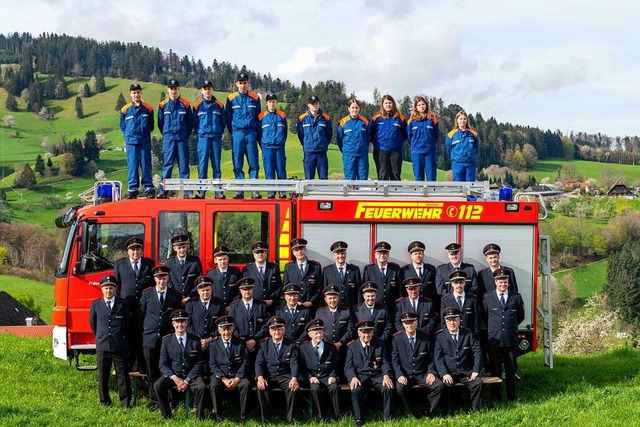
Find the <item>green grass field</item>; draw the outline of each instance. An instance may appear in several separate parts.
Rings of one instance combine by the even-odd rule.
[[[554,274],[554,277],[558,280],[569,274],[572,275],[577,285],[577,292],[576,296],[580,299],[585,299],[594,294],[601,291],[606,281],[607,263],[607,259],[602,259],[602,260],[583,266],[574,269],[566,270]]]
[[[53,285],[26,279],[19,278],[14,276],[0,275],[0,291],[4,291],[16,298],[20,295],[32,296],[36,305],[42,306],[42,310],[40,316],[47,324],[51,324],[53,304]]]
[[[630,181],[629,183],[640,181],[640,166],[636,165],[626,165],[610,163],[603,163],[579,160],[571,160],[556,158],[551,158],[538,161],[533,169],[527,172],[535,176],[538,182],[544,178],[550,178],[552,183],[554,181],[560,168],[565,165],[571,165],[575,167],[578,173],[586,178],[592,178],[598,180],[600,177],[602,168],[606,166],[610,167],[612,173],[621,173]]]

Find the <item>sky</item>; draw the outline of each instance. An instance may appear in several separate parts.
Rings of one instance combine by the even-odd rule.
[[[371,101],[374,88],[398,98],[420,94],[442,98],[445,104],[456,103],[470,113],[481,112],[484,118],[494,117],[499,121],[565,132],[605,133],[610,136],[640,135],[640,85],[634,83],[640,76],[640,2],[636,0],[539,0],[534,2],[513,0],[329,0],[283,1],[219,0],[181,3],[163,1],[23,0],[3,2],[1,33],[29,32],[36,36],[44,32],[78,35],[104,41],[136,42],[200,59],[207,67],[216,59],[292,81],[296,85],[330,79],[344,82],[348,93],[354,92],[360,98]],[[347,112],[342,112],[328,112],[339,117]]]

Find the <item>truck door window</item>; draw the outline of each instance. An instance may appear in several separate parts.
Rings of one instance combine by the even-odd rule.
[[[230,252],[229,256],[231,264],[244,264],[253,262],[254,260],[251,249],[251,245],[257,241],[262,241],[269,244],[269,214],[266,212],[216,212],[214,215],[214,247],[220,245],[228,246]],[[274,258],[277,254],[269,253],[270,260]]]
[[[103,271],[112,269],[114,261],[128,254],[127,253],[124,244],[128,239],[135,236],[144,238],[145,229],[143,224],[137,223],[94,223],[87,226],[86,245],[84,249],[83,257],[87,258],[87,266],[84,272],[87,273]]]
[[[174,255],[171,244],[171,238],[178,234],[186,234],[190,236],[189,255],[200,256],[200,216],[199,212],[193,212],[177,211],[175,212],[161,212],[159,216],[159,247],[158,251],[157,262],[162,264],[170,257]]]

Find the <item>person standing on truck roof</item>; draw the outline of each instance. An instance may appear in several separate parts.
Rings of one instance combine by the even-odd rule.
[[[128,199],[135,199],[138,195],[140,183],[139,169],[142,173],[141,182],[146,198],[155,198],[155,190],[152,179],[151,144],[151,133],[154,129],[154,114],[152,106],[142,100],[142,89],[138,82],[130,85],[131,102],[122,107],[120,117],[120,128],[124,137],[127,164],[128,180]]]
[[[180,96],[180,84],[176,79],[170,79],[167,85],[168,97],[160,103],[158,113],[158,127],[163,137],[163,156],[162,179],[170,179],[172,175],[173,166],[176,156],[178,161],[179,175],[181,179],[188,179],[190,176],[189,165],[189,154],[188,139],[193,127],[193,114],[192,109],[188,101]],[[165,199],[169,197],[169,193],[162,188],[158,194],[158,198]],[[184,190],[184,198],[193,198],[193,193],[189,190]]]
[[[259,168],[258,147],[257,147],[259,123],[258,117],[261,111],[260,98],[258,94],[249,90],[249,76],[241,71],[237,76],[236,81],[237,91],[230,94],[227,98],[225,107],[228,129],[232,139],[232,150],[233,170],[235,179],[245,179],[245,174],[243,170],[244,164],[244,157],[246,156],[249,169],[249,179],[258,179]],[[244,192],[240,191],[234,195],[235,200],[244,198]],[[260,192],[254,191],[251,198],[261,199]]]
[[[348,110],[349,114],[340,120],[337,130],[336,139],[337,144],[342,154],[344,177],[347,180],[367,180],[369,175],[369,154],[368,149],[370,137],[369,136],[369,122],[365,117],[360,115],[360,101],[352,97],[348,102]]]
[[[225,308],[227,311],[229,306],[238,296],[238,289],[236,284],[241,277],[241,273],[238,268],[229,265],[229,248],[223,245],[220,245],[213,249],[213,255],[216,266],[208,271],[206,276],[211,279],[213,286],[213,296],[222,300]]]
[[[208,175],[209,162],[212,168],[212,179],[221,179],[221,166],[222,136],[226,126],[226,115],[224,106],[213,94],[213,86],[211,81],[205,80],[201,87],[202,98],[195,103],[193,108],[194,118],[194,129],[198,138],[197,146],[198,162],[198,179],[206,179]],[[225,199],[224,192],[219,191],[215,195],[215,199]],[[196,198],[205,198],[205,191],[201,190]]]
[[[384,304],[389,311],[393,310],[395,302],[400,296],[401,288],[403,282],[402,271],[397,263],[388,261],[391,248],[390,244],[384,241],[379,241],[373,248],[376,261],[364,267],[363,281],[372,281],[377,284],[378,289],[376,301]],[[359,302],[363,301],[363,295],[359,295]]]
[[[439,137],[438,119],[432,111],[429,111],[428,104],[425,98],[421,96],[416,96],[414,100],[412,112],[407,124],[407,137],[410,144],[411,157],[415,181],[424,181],[426,176],[427,181],[436,181],[437,177],[436,171],[437,149],[438,135]]]
[[[202,275],[202,266],[199,257],[188,254],[190,238],[188,234],[177,234],[171,238],[172,247],[175,252],[175,256],[169,258],[165,261],[165,265],[170,268],[171,284],[170,286],[179,292],[182,296],[182,303],[184,306],[189,299],[197,297],[197,292],[195,288],[195,279]]]
[[[466,278],[465,291],[477,295],[478,288],[477,279],[477,275],[474,265],[463,262],[461,254],[462,246],[456,242],[448,244],[445,248],[450,262],[439,265],[436,269],[436,290],[439,296],[442,297],[451,292],[451,286],[449,278],[454,271],[463,270],[466,274]]]
[[[329,285],[336,285],[340,290],[340,298],[339,305],[350,307],[357,305],[359,289],[362,282],[360,268],[354,264],[347,263],[347,252],[348,244],[343,241],[336,241],[330,247],[335,263],[325,266],[323,270],[323,288]]]
[[[259,114],[258,119],[260,123],[258,129],[258,142],[262,150],[263,165],[266,179],[276,179],[276,174],[278,179],[287,179],[285,146],[288,133],[287,118],[285,113],[277,108],[278,104],[277,96],[273,93],[266,94],[266,101],[267,109]],[[276,195],[275,191],[268,192],[268,198],[273,199]],[[286,193],[280,190],[279,194],[280,198],[286,198]]]
[[[129,349],[128,336],[130,316],[130,311],[125,300],[115,295],[117,280],[113,275],[106,275],[99,280],[103,296],[93,301],[90,308],[89,321],[92,330],[95,335],[97,359],[98,387],[101,406],[111,406],[112,402],[109,396],[109,382],[112,362],[115,368],[118,389],[121,406],[129,409],[132,393],[129,375],[128,351]]]
[[[265,302],[271,313],[274,313],[273,309],[282,295],[282,278],[278,264],[267,261],[268,257],[268,246],[265,242],[259,241],[252,244],[251,248],[255,262],[245,265],[242,273],[243,277],[251,277],[254,281],[254,296],[259,299]]]
[[[398,110],[394,98],[390,95],[386,94],[382,98],[379,112],[372,117],[370,124],[370,140],[373,144],[373,156],[377,171],[378,180],[401,180],[402,158],[403,143],[407,139],[405,118]]]
[[[333,135],[332,126],[332,120],[330,116],[321,110],[319,97],[315,95],[311,95],[308,100],[307,107],[307,111],[298,117],[297,126],[297,135],[299,140],[303,147],[304,155],[303,164],[304,162],[305,179],[315,179],[316,171],[319,179],[324,180],[328,179],[328,159],[327,155],[328,147]]]
[[[307,240],[300,238],[291,240],[290,245],[295,259],[285,265],[283,284],[295,283],[300,285],[301,289],[299,304],[310,309],[319,306],[320,302],[322,286],[322,267],[318,262],[308,259],[307,254]],[[315,314],[315,308],[311,314]]]
[[[450,157],[453,177],[453,181],[475,181],[476,177],[477,159],[477,155],[480,143],[480,139],[478,134],[475,130],[468,126],[468,117],[465,111],[459,111],[456,115],[454,120],[455,126],[447,135],[445,142],[445,148],[447,153]]]

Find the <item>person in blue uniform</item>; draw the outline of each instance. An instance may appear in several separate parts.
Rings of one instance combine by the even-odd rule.
[[[387,94],[382,97],[379,112],[373,116],[370,122],[370,139],[373,145],[373,156],[377,171],[377,176],[379,180],[401,180],[402,162],[402,151],[404,142],[407,138],[406,129],[406,119],[398,110],[394,98]]]
[[[275,311],[276,315],[285,320],[285,336],[298,344],[306,338],[305,331],[306,324],[310,320],[309,309],[298,304],[300,292],[300,286],[293,283],[285,284],[283,291],[285,304],[277,307]]]
[[[300,238],[291,240],[290,245],[295,259],[285,265],[283,283],[285,285],[289,283],[295,283],[301,286],[300,301],[299,303],[305,307],[310,309],[318,306],[320,302],[322,286],[322,267],[318,262],[308,259],[307,254],[307,240]]]
[[[256,354],[257,350],[257,343],[268,334],[267,321],[269,317],[266,303],[253,297],[254,286],[254,280],[249,277],[244,277],[238,280],[237,285],[239,289],[241,298],[233,301],[229,307],[229,315],[235,318],[237,335],[246,341],[247,349],[250,354]]]
[[[186,332],[188,317],[186,310],[178,309],[173,312],[171,316],[174,332],[162,338],[159,366],[162,376],[155,382],[153,387],[158,398],[161,412],[164,419],[169,419],[173,416],[169,397],[170,391],[175,387],[179,393],[183,393],[189,388],[194,395],[194,405],[196,409],[197,420],[204,420],[205,408],[204,401],[206,386],[202,377],[203,369],[203,355],[199,337]]]
[[[451,164],[453,176],[453,181],[475,181],[476,177],[477,161],[477,155],[480,143],[480,139],[478,134],[475,130],[468,126],[468,117],[465,111],[459,111],[456,115],[454,120],[455,126],[447,135],[445,142],[445,149],[451,160]]]
[[[198,164],[198,179],[206,179],[208,175],[209,162],[212,168],[212,179],[221,179],[221,170],[222,136],[226,126],[226,115],[224,106],[213,94],[213,86],[211,81],[205,80],[201,87],[202,98],[195,103],[193,107],[194,121],[194,129],[198,138],[197,144]],[[224,192],[216,192],[215,198],[220,199],[225,198]],[[205,195],[204,189],[196,196],[203,199]]]
[[[431,416],[438,406],[443,387],[442,381],[438,379],[433,356],[433,346],[430,334],[418,328],[418,314],[410,311],[401,313],[399,317],[402,323],[402,327],[393,337],[392,344],[391,363],[396,379],[396,389],[404,404],[406,411],[416,417],[419,415],[410,403],[411,386],[418,385],[426,388],[428,392],[428,400],[429,404],[423,412]]]
[[[132,101],[122,107],[120,114],[120,128],[123,134],[127,161],[128,190],[127,199],[137,199],[141,183],[146,198],[155,198],[155,190],[152,179],[151,144],[151,133],[154,129],[154,114],[152,106],[142,100],[142,89],[138,82],[130,85],[130,94]],[[140,180],[140,170],[142,179]]]
[[[390,244],[384,241],[379,241],[373,248],[376,261],[364,267],[363,281],[373,281],[378,285],[377,302],[383,303],[387,308],[392,309],[398,297],[400,297],[400,290],[403,280],[401,269],[397,263],[388,261],[391,248]],[[362,297],[359,301],[362,302]]]
[[[438,328],[437,313],[435,306],[431,300],[420,295],[421,283],[420,279],[416,277],[407,277],[403,283],[407,293],[407,297],[400,298],[396,301],[395,310],[395,328],[398,332],[403,330],[403,324],[400,315],[406,312],[412,312],[417,314],[418,328],[423,331],[429,333],[432,337]]]
[[[436,269],[432,264],[425,262],[425,251],[426,247],[424,243],[416,240],[409,243],[407,250],[409,254],[412,262],[402,267],[402,278],[415,277],[420,278],[421,286],[420,294],[426,298],[433,300],[436,305],[438,301],[436,299],[437,293],[435,285]]]
[[[229,265],[229,247],[222,245],[218,245],[213,251],[214,261],[217,265],[208,271],[206,276],[211,279],[213,288],[213,296],[222,300],[224,307],[227,309],[232,302],[238,298],[239,293],[237,285],[238,280],[242,277],[240,270],[236,267]]]
[[[367,180],[369,175],[369,154],[368,150],[370,137],[369,136],[369,122],[365,117],[360,115],[360,101],[352,97],[348,102],[348,108],[349,114],[340,120],[337,130],[336,137],[337,144],[342,154],[344,177],[347,180]]]
[[[455,271],[450,275],[449,280],[451,284],[452,292],[446,295],[442,299],[442,303],[443,311],[450,307],[457,307],[461,312],[461,326],[469,329],[476,334],[479,334],[481,316],[480,309],[476,296],[465,291],[465,287],[466,273],[463,270]],[[447,327],[442,317],[442,328]]]
[[[392,331],[392,312],[388,310],[386,305],[376,301],[378,287],[373,281],[365,281],[361,286],[361,291],[364,301],[353,309],[354,321],[358,323],[364,320],[369,320],[373,322],[374,328],[374,336],[381,339],[383,342],[387,343]]]
[[[328,160],[327,153],[328,147],[333,135],[332,124],[332,120],[330,116],[321,110],[319,97],[315,95],[311,95],[308,100],[307,107],[307,111],[298,117],[297,126],[297,135],[300,142],[303,147],[305,179],[315,179],[317,173],[318,178],[322,180],[328,179]]]
[[[338,384],[339,376],[338,351],[332,343],[324,340],[324,322],[320,319],[313,319],[306,325],[306,332],[310,339],[300,346],[299,355],[299,361],[301,373],[301,382],[308,387],[316,408],[318,422],[324,422],[329,419],[324,401],[325,395],[330,398],[332,406],[332,417],[334,421],[338,420],[340,411],[339,406]]]
[[[199,337],[202,350],[205,352],[205,357],[208,355],[207,350],[217,331],[216,324],[218,319],[224,315],[224,305],[221,299],[212,296],[212,280],[205,276],[201,276],[196,279],[195,284],[198,294],[198,298],[191,300],[186,304],[185,309],[189,317],[187,331],[191,334]]]
[[[124,299],[115,296],[117,279],[111,275],[101,277],[100,284],[103,296],[93,301],[90,308],[89,317],[90,326],[95,336],[97,360],[98,386],[100,405],[105,406],[111,406],[112,402],[109,393],[109,378],[111,374],[111,366],[114,365],[116,374],[118,391],[121,405],[126,408],[130,408],[132,393],[129,374],[128,352],[129,348],[128,339],[128,324],[130,320],[130,311]]]
[[[287,118],[285,113],[277,108],[278,104],[277,96],[273,93],[266,94],[266,103],[267,109],[259,114],[258,142],[262,150],[263,165],[266,179],[276,179],[276,174],[278,179],[287,179],[285,146],[288,133]],[[276,192],[272,191],[268,193],[268,198],[275,198]],[[281,191],[278,195],[282,198],[287,198],[286,193]]]
[[[359,338],[349,343],[345,368],[345,375],[350,387],[352,405],[356,426],[360,427],[365,423],[361,406],[361,400],[366,390],[376,390],[382,394],[383,402],[383,416],[386,421],[390,420],[391,414],[392,391],[394,387],[392,372],[386,345],[382,340],[374,336],[374,323],[368,319],[355,324]]]
[[[441,297],[451,292],[451,286],[449,278],[453,272],[461,270],[466,273],[465,291],[477,295],[478,288],[477,279],[477,275],[474,265],[463,262],[461,253],[462,247],[459,243],[450,243],[444,248],[447,252],[449,262],[444,264],[439,265],[436,269],[436,291]]]
[[[165,264],[170,269],[171,283],[171,287],[178,291],[182,296],[182,304],[184,305],[188,300],[197,296],[195,285],[196,278],[202,275],[202,266],[199,257],[189,254],[189,241],[190,239],[188,234],[177,234],[171,238],[171,246],[176,255],[166,259]]]
[[[273,316],[268,321],[269,338],[263,339],[260,343],[259,349],[255,364],[256,385],[261,414],[262,425],[268,423],[271,411],[270,394],[269,390],[277,386],[285,393],[287,408],[285,421],[289,424],[293,422],[293,414],[296,394],[299,389],[299,381],[300,369],[298,361],[298,349],[295,342],[285,337],[285,321],[281,317]]]
[[[222,422],[220,399],[223,390],[237,391],[239,395],[240,411],[240,424],[244,424],[246,420],[246,412],[250,383],[249,378],[251,374],[245,340],[234,335],[235,325],[235,319],[231,316],[221,316],[217,322],[218,334],[210,344],[209,359],[209,366],[211,374],[211,380],[209,388],[213,405],[212,413],[215,422]]]
[[[501,268],[494,271],[495,285],[496,289],[486,293],[483,298],[483,311],[488,333],[488,351],[491,368],[491,375],[499,377],[502,375],[502,367],[504,366],[507,399],[512,401],[516,399],[516,351],[518,343],[517,333],[519,324],[525,319],[525,310],[523,300],[520,294],[509,289],[509,275],[507,270]],[[501,384],[493,384],[491,393],[494,400],[500,400],[501,396],[500,389]]]
[[[444,309],[444,316],[447,328],[437,332],[435,339],[434,356],[436,369],[449,394],[455,384],[462,383],[470,393],[470,409],[474,412],[479,409],[481,393],[483,382],[479,375],[481,371],[483,358],[479,343],[471,330],[460,326],[460,309],[453,307]]]
[[[351,308],[339,305],[340,289],[335,285],[328,285],[323,291],[325,306],[318,309],[316,314],[316,318],[322,320],[324,324],[324,339],[334,344],[342,356],[340,360],[342,363],[346,357],[346,344],[354,338],[355,330],[355,323]]]
[[[246,73],[242,72],[236,76],[236,86],[238,91],[231,93],[227,98],[225,106],[227,122],[227,127],[232,139],[232,152],[233,170],[235,179],[245,179],[244,164],[245,155],[249,169],[249,179],[257,179],[259,171],[258,144],[259,115],[261,111],[260,96],[256,93],[249,90],[249,78]],[[234,198],[244,198],[244,191],[235,193]],[[261,198],[260,193],[253,191],[252,198]]]
[[[159,362],[161,346],[161,338],[171,331],[170,314],[181,306],[181,294],[172,288],[168,287],[170,269],[163,265],[154,267],[152,271],[156,285],[143,291],[140,302],[138,318],[141,323],[143,354],[150,386],[160,377]],[[158,400],[152,385],[149,390],[150,410],[156,410],[159,406]]]
[[[428,104],[425,98],[421,96],[416,96],[414,100],[412,112],[407,124],[407,136],[410,146],[411,155],[414,177],[415,181],[425,181],[425,174],[427,181],[436,181],[437,177],[436,169],[437,151],[437,145],[439,133],[438,119],[432,111],[429,111]]]
[[[329,285],[337,285],[340,290],[340,300],[339,304],[350,307],[354,307],[358,302],[358,294],[360,286],[362,282],[360,268],[354,264],[347,263],[347,252],[348,244],[343,241],[335,241],[330,247],[335,263],[325,266],[323,270],[323,288]]]
[[[188,138],[193,129],[193,112],[189,102],[184,98],[180,96],[180,84],[176,79],[170,79],[167,85],[168,97],[160,103],[158,111],[158,127],[163,137],[163,156],[162,179],[170,179],[172,176],[173,165],[177,156],[179,174],[180,179],[187,179],[190,177],[189,164],[189,155]],[[158,194],[158,198],[169,198],[169,193],[162,188]],[[194,195],[188,190],[184,192],[184,198],[190,198]]]
[[[504,269],[507,271],[509,278],[509,288],[511,291],[518,292],[518,288],[516,276],[513,269],[502,265],[500,261],[501,247],[495,243],[488,243],[483,248],[483,253],[489,267],[484,268],[478,272],[478,277],[479,297],[490,291],[495,289],[495,281],[493,275],[494,271],[500,268]]]
[[[254,281],[254,296],[259,299],[263,300],[271,311],[274,309],[276,304],[282,295],[282,278],[279,265],[275,263],[267,261],[268,257],[268,246],[265,242],[259,241],[253,243],[251,246],[252,253],[255,261],[245,266],[242,273],[243,277],[251,277]]]

